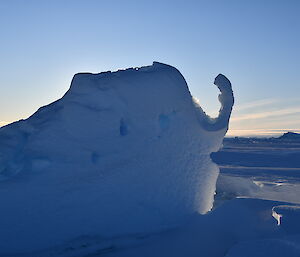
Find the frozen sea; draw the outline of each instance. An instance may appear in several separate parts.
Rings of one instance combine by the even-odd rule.
[[[224,199],[229,199],[237,197],[247,197],[295,203],[300,204],[300,141],[297,136],[295,137],[284,134],[289,137],[275,138],[225,138],[223,142],[223,148],[217,153],[212,153],[212,159],[220,166],[220,173],[217,184],[217,194],[215,198],[215,206]]]

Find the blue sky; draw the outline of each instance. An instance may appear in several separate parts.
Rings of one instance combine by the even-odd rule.
[[[288,130],[300,131],[300,81],[298,76],[300,69],[300,1],[295,0],[233,1],[229,0],[217,1],[129,1],[62,1],[53,0],[49,1],[0,1],[0,70],[0,126],[22,118],[26,118],[40,107],[61,97],[68,88],[73,75],[82,71],[97,72],[122,68],[148,65],[155,61],[171,64],[179,69],[186,79],[193,95],[199,99],[203,109],[215,116],[219,108],[217,88],[213,86],[214,77],[219,73],[226,75],[232,82],[236,99],[236,103],[230,124],[229,135],[271,135]]]

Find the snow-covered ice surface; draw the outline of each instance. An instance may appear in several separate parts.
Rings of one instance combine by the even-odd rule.
[[[228,250],[226,257],[256,257],[275,256],[300,257],[300,187],[300,134],[288,133],[279,138],[228,138],[224,139],[224,146],[220,152],[212,154],[213,160],[219,164],[221,169],[217,184],[217,193],[215,199],[215,206],[216,210],[222,209],[222,205],[232,201],[237,197],[244,201],[251,200],[246,198],[252,198],[251,201],[260,201],[256,199],[267,199],[272,208],[272,216],[277,221],[278,230],[275,229],[273,233],[264,238],[257,238],[249,240],[241,240]],[[274,201],[282,201],[282,204]],[[260,212],[255,215],[261,215]]]
[[[283,138],[256,139],[252,138],[228,138],[224,139],[224,145],[221,151],[212,155],[213,160],[220,165],[221,171],[217,184],[218,188],[217,200],[224,198],[229,199],[235,197],[248,197],[295,203],[300,204],[300,142],[297,138],[293,139],[287,139]]]
[[[0,256],[5,256],[21,254],[26,256],[67,255],[69,249],[71,256],[85,254],[94,247],[100,251],[108,251],[115,246],[110,243],[116,241],[117,247],[129,246],[138,239],[177,227],[196,213],[205,213],[212,208],[216,182],[219,171],[218,166],[211,161],[209,153],[219,150],[228,127],[228,123],[233,103],[233,95],[230,82],[224,75],[218,75],[214,82],[221,91],[219,98],[221,105],[219,116],[212,120],[192,98],[184,79],[178,70],[171,66],[154,62],[152,66],[96,74],[84,73],[74,75],[70,89],[61,99],[41,108],[29,118],[0,128],[0,204],[1,208],[0,229]]]
[[[218,151],[226,132],[233,101],[233,96],[230,83],[222,74],[214,80],[221,92],[219,98],[221,105],[219,116],[214,119],[207,116],[189,93],[185,80],[175,68],[155,62],[152,66],[97,74],[76,74],[70,89],[62,99],[40,109],[28,119],[0,128],[0,257],[200,257],[283,257],[300,257],[300,199],[300,141],[290,134],[278,139],[225,139],[223,149],[211,157],[222,169],[218,179],[213,211],[209,211],[212,206],[219,169],[210,158],[210,153]]]

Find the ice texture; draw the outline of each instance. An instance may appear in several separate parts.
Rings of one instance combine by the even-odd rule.
[[[230,82],[224,75],[218,75],[215,81],[221,92],[219,98],[221,105],[219,116],[213,119],[209,117],[193,99],[184,78],[176,68],[165,64],[155,62],[150,66],[96,74],[80,73],[75,75],[70,88],[62,98],[40,109],[29,118],[0,128],[0,204],[1,208],[0,231],[0,253],[22,253],[51,247],[82,236],[91,235],[113,237],[127,234],[156,232],[175,226],[194,213],[205,213],[211,209],[219,170],[218,166],[211,161],[210,153],[219,149],[228,127],[228,123],[233,103],[233,96]]]

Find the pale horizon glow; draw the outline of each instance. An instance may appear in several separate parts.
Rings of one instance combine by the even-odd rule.
[[[242,130],[236,129],[230,129],[226,135],[226,137],[278,137],[285,133],[289,132],[300,133],[300,129],[292,128],[288,128],[290,129],[252,129],[254,130],[248,129],[240,129]]]

